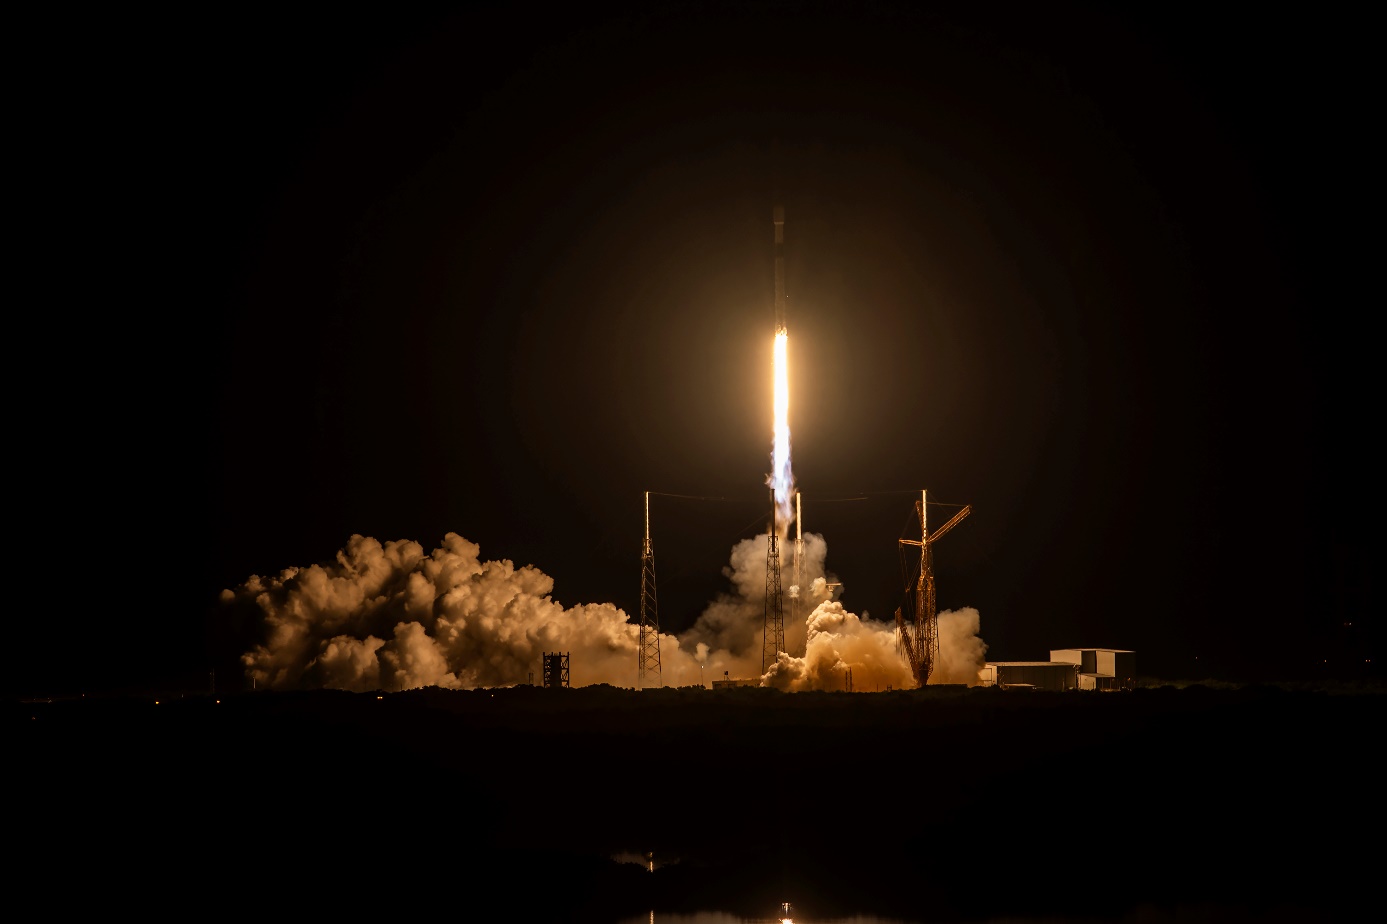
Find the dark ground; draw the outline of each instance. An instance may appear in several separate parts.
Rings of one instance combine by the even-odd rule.
[[[1374,865],[1384,814],[1378,765],[1370,755],[1383,715],[1383,690],[1196,686],[1093,695],[952,689],[874,694],[784,694],[764,690],[632,692],[605,687],[386,694],[264,693],[165,700],[118,698],[11,703],[13,881],[73,912],[137,912],[151,919],[278,917],[613,921],[649,911],[717,910],[759,916],[789,898],[803,921],[872,913],[916,921],[1027,920],[1342,920],[1369,910],[1379,900]],[[656,872],[611,857],[650,851]]]

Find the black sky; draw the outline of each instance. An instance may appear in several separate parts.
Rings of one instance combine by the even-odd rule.
[[[1044,659],[1052,646],[1132,647],[1150,676],[1276,679],[1352,671],[1376,641],[1368,611],[1375,561],[1370,342],[1360,220],[1368,182],[1359,29],[1329,15],[1247,20],[1154,6],[1118,13],[1099,5],[609,4],[565,11],[479,3],[452,15],[252,13],[109,19],[33,27],[39,65],[20,105],[26,238],[21,269],[39,280],[28,321],[39,336],[17,347],[19,448],[42,515],[24,524],[36,605],[20,615],[23,693],[186,681],[206,673],[217,592],[255,574],[331,559],[353,533],[433,545],[451,530],[481,544],[482,556],[534,564],[555,578],[556,600],[638,606],[642,491],[736,498],[715,504],[656,498],[653,509],[663,628],[683,630],[718,589],[731,544],[755,532],[770,448],[771,206],[785,205],[793,457],[809,530],[823,533],[849,609],[888,619],[899,594],[896,536],[920,487],[974,512],[936,551],[940,607],[976,606],[993,659]]]

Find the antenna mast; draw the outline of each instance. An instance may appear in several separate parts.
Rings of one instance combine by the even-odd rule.
[[[795,496],[796,504],[795,520],[796,524],[796,533],[793,568],[794,592],[791,597],[791,618],[794,624],[798,625],[803,619],[803,599],[805,591],[802,579],[802,570],[803,548],[801,494],[797,491]]]
[[[649,503],[649,491],[645,495],[645,528],[642,555],[642,565],[637,689],[644,689],[653,674],[653,686],[662,686],[662,681],[655,571],[650,530]]]

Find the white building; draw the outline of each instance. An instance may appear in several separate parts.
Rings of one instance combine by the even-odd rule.
[[[1010,661],[986,662],[978,677],[982,685],[1016,689],[1032,689],[1053,691],[1080,690],[1129,690],[1135,687],[1135,653],[1130,650],[1092,648],[1050,650],[1050,661]]]
[[[1050,650],[1051,662],[1061,662],[1075,665],[1078,673],[1078,688],[1097,690],[1129,690],[1135,687],[1135,653],[1131,650],[1093,648],[1089,649],[1068,649]]]
[[[999,686],[1005,688],[1056,691],[1072,690],[1077,688],[1077,668],[1072,663],[1048,661],[1009,661],[1005,662],[987,662],[980,673],[980,679],[983,686]]]

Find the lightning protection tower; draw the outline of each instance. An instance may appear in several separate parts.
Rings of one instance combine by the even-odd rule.
[[[661,664],[655,570],[650,529],[649,506],[649,491],[645,495],[645,529],[642,556],[642,565],[637,689],[644,689],[653,679],[653,686],[662,686]]]
[[[923,491],[916,505],[922,539],[918,540],[898,539],[903,571],[909,572],[905,590],[913,592],[912,598],[907,598],[912,611],[910,620],[906,618],[900,606],[895,611],[898,644],[904,648],[917,687],[925,686],[938,658],[939,648],[935,582],[932,565],[932,544],[969,515],[972,506],[965,506],[931,536],[927,527],[927,492]],[[919,563],[907,565],[906,547],[919,547]]]
[[[783,608],[781,586],[781,567],[776,522],[776,502],[774,488],[770,491],[771,507],[771,521],[768,541],[766,597],[763,630],[763,647],[762,670],[763,675],[777,660],[779,652],[784,650]]]
[[[797,490],[795,497],[796,505],[795,519],[796,527],[796,537],[794,547],[793,574],[794,586],[794,592],[791,599],[791,617],[793,624],[798,625],[803,621],[803,602],[805,593],[802,564],[803,555],[802,520],[801,495]]]

